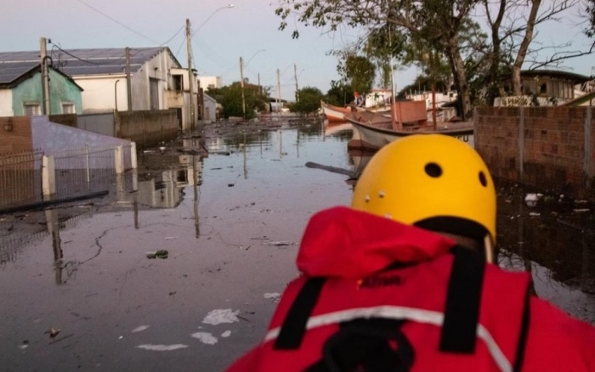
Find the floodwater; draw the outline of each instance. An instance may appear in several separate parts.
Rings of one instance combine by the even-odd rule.
[[[156,371],[220,371],[261,339],[278,300],[287,283],[297,275],[294,261],[301,237],[310,215],[324,208],[349,204],[352,188],[347,176],[304,166],[309,161],[360,172],[371,155],[346,152],[350,132],[331,132],[318,122],[274,122],[267,125],[210,125],[202,138],[191,137],[144,152],[139,158],[139,173],[135,179],[119,180],[116,185],[136,185],[137,193],[121,187],[111,197],[45,211],[0,216],[0,315],[0,369],[7,371],[133,370]],[[576,317],[595,323],[595,253],[591,213],[552,199],[531,209],[521,202],[525,192],[512,186],[501,187],[499,258],[502,265],[519,270],[532,270],[536,295],[549,299]],[[167,259],[149,259],[146,255],[167,249]],[[200,156],[204,147],[210,151],[208,157]]]

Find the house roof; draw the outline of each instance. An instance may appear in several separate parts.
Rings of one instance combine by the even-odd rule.
[[[524,70],[520,72],[522,77],[531,77],[544,76],[553,77],[557,78],[570,80],[576,83],[583,83],[592,79],[592,78],[587,76],[575,73],[565,71],[553,70]]]
[[[91,49],[78,49],[64,50],[55,48],[47,52],[52,59],[52,66],[67,75],[73,76],[121,74],[125,72],[126,61],[125,56],[125,48]],[[6,84],[11,82],[41,63],[39,50],[28,52],[0,52],[0,84]],[[130,60],[131,72],[136,72],[146,62],[164,50],[169,53],[179,67],[179,63],[168,47],[152,47],[148,48],[130,48]]]
[[[15,87],[35,74],[41,72],[41,63],[35,65],[30,69],[23,72],[15,78],[8,82],[3,82],[0,80],[0,89],[9,89]],[[81,87],[69,76],[60,71],[50,67],[50,69],[54,71],[68,80],[73,84],[81,91],[84,89]],[[3,66],[0,63],[0,67]],[[0,74],[0,78],[3,76]],[[2,71],[1,67],[0,72]]]

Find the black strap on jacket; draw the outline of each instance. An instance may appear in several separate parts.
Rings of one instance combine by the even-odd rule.
[[[479,254],[462,247],[453,248],[454,260],[448,285],[447,296],[440,342],[440,351],[452,353],[459,353],[470,354],[475,352],[477,336],[477,329],[480,311],[481,295],[485,270],[485,262]]]
[[[410,342],[402,332],[400,327],[406,322],[403,320],[383,319],[376,318],[372,319],[359,319],[342,323],[340,325],[339,331],[331,336],[324,345],[322,359],[307,368],[304,372],[405,372],[410,371],[415,359],[415,352]]]
[[[299,349],[305,335],[307,322],[317,302],[325,282],[326,278],[319,277],[309,279],[305,282],[298,295],[294,301],[281,327],[280,333],[275,342],[274,349],[279,350]]]

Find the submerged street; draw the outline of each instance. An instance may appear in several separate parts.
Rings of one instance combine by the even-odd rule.
[[[137,370],[152,371],[221,371],[262,338],[278,299],[289,281],[296,277],[295,258],[304,228],[312,214],[328,207],[350,204],[353,182],[345,175],[305,167],[309,161],[360,173],[370,156],[346,151],[351,131],[333,132],[319,121],[283,121],[255,124],[218,123],[206,126],[202,139],[209,156],[203,158],[199,135],[188,135],[172,143],[139,152],[138,191],[117,189],[120,195],[59,206],[51,210],[0,216],[0,313],[3,317],[0,327],[1,371]],[[528,191],[509,185],[500,187],[498,259],[503,267],[532,271],[535,293],[581,319],[595,324],[595,244],[592,212],[587,204],[566,201],[557,194],[531,208],[523,200]],[[128,174],[122,185],[132,184]]]

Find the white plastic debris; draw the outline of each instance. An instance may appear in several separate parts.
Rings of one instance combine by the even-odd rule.
[[[538,201],[540,200],[543,195],[542,194],[530,193],[531,194],[527,194],[524,200],[526,200],[525,201],[529,207],[534,207],[536,206]]]
[[[206,324],[216,325],[224,323],[229,323],[240,322],[237,316],[241,311],[234,311],[231,309],[217,309],[211,311],[205,317],[202,322]]]
[[[147,325],[142,325],[138,327],[131,331],[132,333],[136,333],[144,331],[150,327]]]
[[[530,216],[533,217],[538,217],[542,214],[538,213],[535,213],[534,212],[530,213]]]
[[[576,213],[585,213],[590,211],[590,209],[574,209],[573,211]]]
[[[231,336],[231,331],[230,330],[223,332],[221,335],[222,338],[227,338]]]
[[[217,343],[218,341],[219,340],[210,333],[206,332],[198,332],[191,335],[192,337],[197,339],[203,343],[209,345],[213,345]]]

